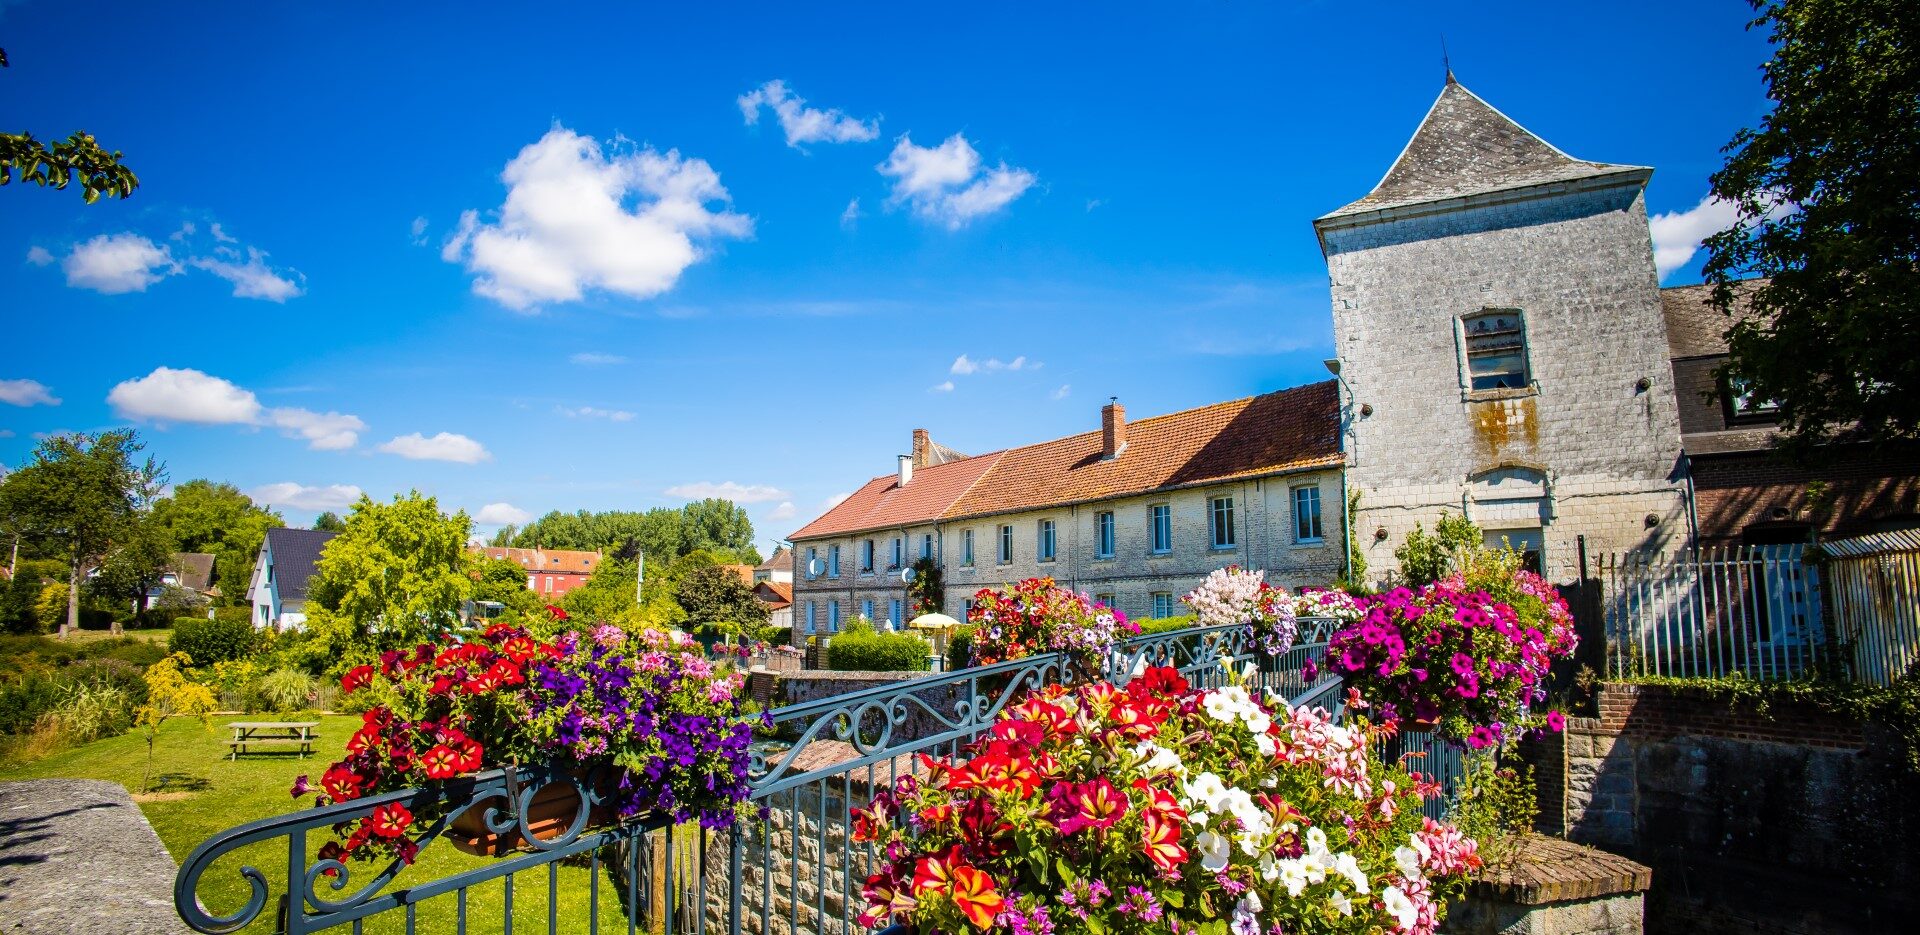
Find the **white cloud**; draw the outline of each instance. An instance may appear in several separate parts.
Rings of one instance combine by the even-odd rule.
[[[304,276],[296,270],[288,270],[289,276],[273,269],[265,263],[266,253],[250,247],[246,249],[247,261],[243,263],[237,262],[237,258],[197,258],[189,261],[190,265],[226,280],[234,286],[232,296],[239,298],[252,298],[280,303],[303,294]],[[299,277],[299,283],[291,277]]]
[[[791,496],[787,492],[769,485],[744,485],[731,481],[717,483],[702,481],[682,484],[667,488],[665,492],[669,495],[689,499],[719,498],[741,503],[755,503],[783,500]]]
[[[723,207],[730,199],[717,174],[704,160],[684,158],[675,149],[662,154],[650,148],[621,152],[617,140],[611,156],[593,139],[557,126],[510,161],[501,176],[509,189],[496,223],[482,223],[477,212],[467,211],[442,251],[443,260],[462,263],[474,277],[473,291],[522,312],[545,302],[580,300],[587,289],[598,289],[638,299],[654,297],[671,289],[686,269],[703,258],[700,240],[751,235],[752,220]],[[712,201],[724,205],[719,211],[708,209]]]
[[[291,482],[267,483],[248,492],[253,500],[266,506],[317,511],[347,509],[363,495],[362,489],[355,485],[338,484],[321,486],[310,486]]]
[[[946,380],[931,387],[929,392],[942,393],[952,392],[955,388],[955,383],[951,380]]]
[[[470,464],[490,460],[492,456],[479,442],[461,434],[440,432],[430,438],[416,432],[394,438],[377,446],[377,450],[412,460],[436,460]]]
[[[177,369],[162,366],[142,378],[124,381],[110,390],[107,400],[118,414],[128,418],[173,423],[264,425],[281,429],[286,436],[303,438],[313,450],[340,450],[352,448],[367,425],[357,416],[332,411],[321,413],[296,407],[274,408],[262,407],[254,393],[229,381],[191,368]]]
[[[48,387],[34,380],[28,379],[9,379],[0,381],[0,401],[14,406],[29,407],[36,405],[60,405],[61,399],[52,395]]]
[[[840,216],[840,224],[843,229],[853,229],[857,224],[858,219],[862,216],[858,197],[852,198]]]
[[[587,406],[576,408],[563,407],[556,407],[558,412],[570,418],[604,419],[616,422],[624,422],[632,420],[635,416],[632,412],[621,410],[609,410]]]
[[[1043,367],[1043,362],[1030,360],[1023,355],[1015,357],[1012,361],[1004,361],[998,358],[989,358],[983,361],[976,361],[963,353],[951,364],[949,372],[955,375],[970,375],[984,371],[989,373],[1005,371],[1017,372],[1038,370]]]
[[[474,523],[481,525],[522,525],[532,519],[532,513],[504,502],[496,502],[484,505],[474,516]]]
[[[797,514],[797,509],[794,503],[790,501],[783,501],[767,514],[766,519],[771,520],[789,520],[795,518]]]
[[[61,264],[69,286],[91,289],[104,294],[120,294],[145,291],[147,287],[182,270],[168,249],[132,232],[102,234],[75,246]]]
[[[878,136],[878,120],[864,121],[851,117],[836,109],[823,110],[804,106],[806,102],[787,88],[783,80],[775,79],[739,97],[737,101],[747,125],[757,124],[762,106],[771,108],[778,117],[790,148],[811,142],[830,142],[837,143],[870,141]]]
[[[1026,192],[1037,179],[1031,172],[1002,163],[998,167],[984,171],[978,151],[958,132],[935,148],[915,146],[907,135],[902,135],[886,162],[878,166],[879,173],[894,179],[891,203],[911,205],[917,215],[956,231],[976,218],[999,211]]]
[[[428,239],[425,235],[430,221],[424,216],[418,216],[410,224],[410,238],[412,243],[417,246],[422,246],[428,244]]]
[[[593,366],[621,364],[627,362],[627,358],[619,355],[595,352],[580,352],[574,354],[569,358],[571,362],[578,365]]]
[[[237,238],[227,235],[224,231],[220,223],[215,222],[210,225],[210,232],[217,242],[224,243],[238,243]]]
[[[43,247],[37,245],[30,248],[26,256],[27,262],[36,266],[45,266],[54,262],[54,256]]]
[[[824,500],[821,508],[823,513],[832,509],[852,496],[852,491],[833,494]]]
[[[1070,394],[1070,384],[1063,384],[1050,395],[1053,400],[1061,400],[1067,398]]]
[[[1735,226],[1741,219],[1737,204],[1710,194],[1702,199],[1694,208],[1679,212],[1669,212],[1653,215],[1649,220],[1657,272],[1661,279],[1690,263],[1705,238]],[[1766,213],[1766,219],[1776,219],[1792,213],[1794,205],[1782,201]]]
[[[967,375],[975,373],[979,368],[977,364],[970,360],[967,355],[961,354],[950,367],[950,373],[958,375]]]
[[[193,369],[177,369],[161,366],[144,377],[125,381],[112,388],[106,400],[118,414],[128,418],[167,422],[211,424],[257,424],[264,412],[255,394],[221,378]]]

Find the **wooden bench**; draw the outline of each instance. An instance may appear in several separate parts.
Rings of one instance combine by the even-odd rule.
[[[232,722],[227,726],[233,730],[233,736],[228,742],[230,759],[237,760],[239,755],[250,752],[249,746],[296,746],[298,752],[303,758],[311,753],[319,722]]]

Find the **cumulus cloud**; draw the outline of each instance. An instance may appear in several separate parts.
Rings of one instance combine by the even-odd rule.
[[[532,520],[532,513],[504,502],[496,502],[484,505],[474,516],[474,523],[481,525],[520,525]]]
[[[27,379],[0,379],[0,401],[14,406],[27,407],[38,405],[54,406],[60,404],[61,400],[57,397],[53,396],[49,388],[35,380]]]
[[[196,258],[188,262],[196,268],[212,273],[233,285],[233,296],[237,298],[252,298],[280,303],[303,294],[304,277],[296,270],[287,270],[287,276],[265,264],[266,253],[251,247],[246,250],[246,262],[239,262],[235,251],[223,249],[219,257]]]
[[[967,354],[961,354],[950,367],[949,372],[955,375],[971,375],[982,372],[991,373],[1005,371],[1013,372],[1038,370],[1044,366],[1042,362],[1031,360],[1021,354],[1010,361],[1004,361],[996,357],[980,361],[973,360]]]
[[[253,500],[266,506],[315,511],[347,509],[363,495],[362,489],[356,485],[338,484],[319,486],[310,486],[292,482],[267,483],[248,492]]]
[[[604,419],[616,422],[624,422],[632,420],[635,416],[632,412],[621,410],[610,410],[587,406],[576,408],[563,407],[557,407],[557,411],[569,418],[590,419]]]
[[[1711,235],[1732,228],[1742,220],[1737,204],[1709,194],[1694,207],[1685,211],[1659,213],[1649,219],[1657,273],[1662,278],[1687,265],[1698,251],[1703,240]],[[1791,213],[1794,208],[1792,204],[1782,201],[1765,214],[1766,219],[1777,219]]]
[[[750,236],[752,219],[726,209],[730,197],[715,171],[703,160],[682,157],[677,150],[624,149],[618,144],[605,151],[598,141],[557,126],[510,161],[501,176],[509,191],[494,223],[482,223],[477,212],[467,210],[441,252],[444,260],[461,263],[474,278],[473,290],[515,310],[528,311],[543,302],[577,301],[591,288],[644,300],[668,291],[686,269],[704,257],[703,244],[714,239]]]
[[[149,286],[182,270],[168,248],[132,232],[98,235],[73,247],[61,264],[69,286],[88,289],[105,294],[120,294],[145,291]]]
[[[1037,180],[1030,171],[1001,163],[995,168],[985,169],[978,151],[958,132],[936,147],[917,147],[906,134],[900,137],[888,159],[877,167],[880,174],[894,179],[890,203],[910,205],[918,216],[956,231],[979,217],[999,211],[1025,193]]]
[[[462,434],[440,432],[430,438],[416,432],[394,438],[377,446],[377,450],[412,460],[436,460],[470,464],[490,460],[492,456],[482,444]]]
[[[313,450],[342,450],[354,447],[366,425],[359,417],[332,411],[322,413],[295,407],[264,407],[253,392],[224,379],[189,368],[176,369],[163,366],[140,378],[124,381],[111,389],[106,401],[123,417],[162,423],[233,424],[279,428],[286,436],[305,439]]]
[[[701,481],[682,484],[667,488],[665,492],[671,496],[693,499],[720,498],[740,503],[772,502],[789,498],[789,493],[776,487],[767,485],[744,485],[731,481],[717,483]]]
[[[942,393],[952,392],[955,388],[955,383],[951,380],[946,380],[931,387],[929,392]]]
[[[967,355],[961,354],[950,367],[950,373],[958,375],[967,375],[975,373],[979,368],[977,364],[969,359]]]
[[[767,514],[767,520],[791,520],[797,515],[797,509],[794,503],[790,501],[783,501]]]
[[[596,366],[620,364],[627,362],[627,357],[613,354],[593,352],[581,352],[573,354],[569,359],[572,363],[585,366]]]
[[[29,248],[26,257],[28,263],[37,266],[44,266],[52,264],[55,259],[52,253],[38,245]]]
[[[757,125],[762,107],[771,108],[779,120],[789,146],[796,147],[808,142],[863,142],[875,139],[878,134],[878,120],[864,121],[849,116],[837,109],[820,109],[807,107],[805,101],[788,89],[783,80],[775,79],[739,97],[737,101],[747,125]]]

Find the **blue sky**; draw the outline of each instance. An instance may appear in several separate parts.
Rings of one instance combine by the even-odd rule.
[[[84,206],[76,192],[0,190],[0,463],[19,464],[44,432],[138,425],[177,481],[205,475],[239,484],[300,522],[358,489],[381,498],[413,486],[494,521],[556,509],[643,509],[713,492],[746,500],[764,545],[891,464],[917,426],[959,450],[980,451],[1097,428],[1099,404],[1117,394],[1136,418],[1321,379],[1331,343],[1325,270],[1309,220],[1365,193],[1388,167],[1441,87],[1441,34],[1462,83],[1561,149],[1581,158],[1656,166],[1648,199],[1672,284],[1698,278],[1685,246],[1714,228],[1715,206],[1701,204],[1722,145],[1766,110],[1757,68],[1768,52],[1743,2],[1616,3],[1600,8],[1531,3],[986,3],[918,9],[898,4],[611,4],[532,17],[525,6],[113,3],[88,8],[30,0],[0,4],[0,115],[45,139],[83,127],[126,155],[144,184],[131,200]]]

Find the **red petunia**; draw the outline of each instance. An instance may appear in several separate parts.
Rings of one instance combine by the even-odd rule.
[[[396,802],[377,807],[368,818],[366,825],[377,836],[390,839],[399,837],[404,834],[413,821],[413,816],[404,806]]]
[[[342,677],[341,686],[344,693],[350,694],[369,684],[374,674],[374,668],[370,665],[360,665],[348,670]]]
[[[459,767],[460,757],[454,750],[444,744],[438,744],[428,751],[421,759],[421,764],[430,779],[440,780],[451,778],[462,771]]]
[[[1068,809],[1059,826],[1062,834],[1070,835],[1089,827],[1104,831],[1112,827],[1128,812],[1129,802],[1126,795],[1103,776],[1088,782],[1067,785],[1056,800],[1066,804]]]
[[[991,877],[985,872],[969,866],[954,867],[950,895],[954,902],[972,925],[983,930],[988,929],[995,918],[1005,906],[1005,900],[997,891]]]
[[[967,866],[956,845],[944,853],[921,858],[916,862],[913,889],[916,894],[932,892],[946,892],[953,886],[955,869]]]
[[[482,765],[483,747],[479,742],[468,738],[463,738],[452,745],[458,757],[456,761],[456,768],[462,772],[468,772],[480,769]]]
[[[342,802],[357,798],[363,781],[362,777],[345,766],[335,765],[327,770],[323,775],[321,781],[322,788],[333,802]]]
[[[1146,855],[1163,874],[1172,873],[1188,860],[1189,852],[1179,844],[1181,836],[1179,821],[1165,817],[1158,811],[1148,811],[1144,818],[1143,846]]]

